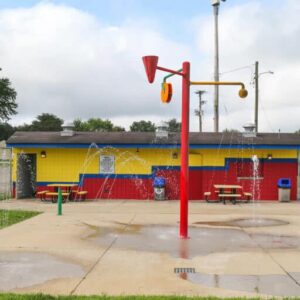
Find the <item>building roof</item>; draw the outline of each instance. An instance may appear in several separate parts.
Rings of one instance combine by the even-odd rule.
[[[11,147],[44,147],[42,146],[57,147],[65,146],[70,147],[80,146],[95,144],[100,145],[111,145],[133,147],[145,147],[149,148],[155,145],[176,146],[180,145],[180,133],[169,133],[168,138],[157,138],[155,133],[151,132],[74,132],[74,136],[62,136],[60,132],[15,132],[7,141],[7,145]],[[300,134],[290,133],[258,133],[256,137],[247,137],[242,133],[233,132],[217,133],[207,132],[205,133],[191,132],[189,136],[190,145],[207,146],[225,146],[229,147],[235,145],[241,147],[255,145],[256,147],[265,145],[284,146],[288,146],[294,148],[300,148]]]

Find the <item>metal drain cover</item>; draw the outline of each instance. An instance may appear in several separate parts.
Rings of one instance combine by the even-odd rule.
[[[195,273],[195,268],[174,268],[174,273],[180,274],[181,273]]]

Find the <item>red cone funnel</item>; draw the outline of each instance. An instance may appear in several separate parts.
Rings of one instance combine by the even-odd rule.
[[[158,56],[145,56],[141,59],[143,59],[143,61],[145,69],[148,79],[149,83],[153,83],[155,76],[157,66],[158,62]]]

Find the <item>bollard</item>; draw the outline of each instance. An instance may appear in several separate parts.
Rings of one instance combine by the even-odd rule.
[[[58,188],[58,202],[57,200],[58,206],[58,213],[56,214],[61,215],[62,215],[62,195],[61,188]]]

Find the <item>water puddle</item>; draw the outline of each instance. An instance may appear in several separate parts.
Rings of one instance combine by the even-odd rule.
[[[184,276],[179,275],[181,279],[187,280],[193,283],[202,285],[208,287],[220,288],[241,291],[264,294],[275,296],[300,296],[300,285],[293,281],[300,277],[300,273],[291,273],[290,276],[286,275],[221,275],[213,274],[197,273],[193,273],[189,274],[185,273]]]
[[[86,224],[93,232],[85,238],[92,240],[103,247],[109,246],[114,239],[115,241],[113,248],[150,252],[167,253],[176,258],[190,259],[196,256],[202,256],[214,253],[233,253],[245,251],[261,251],[261,247],[267,250],[288,249],[300,249],[300,237],[296,236],[290,236],[266,234],[262,233],[248,233],[240,228],[218,227],[223,225],[219,225],[215,227],[197,226],[189,226],[189,233],[190,239],[183,240],[178,237],[179,228],[175,225],[146,225],[134,224],[116,223],[111,227],[99,227]],[[221,275],[192,272],[178,274],[179,278],[198,284],[209,287],[219,288],[277,296],[300,296],[300,273],[294,273],[278,275]],[[270,219],[258,223],[267,226],[283,225],[287,223],[279,220]],[[250,225],[244,219],[232,220],[241,227]]]
[[[100,245],[106,247],[115,239],[114,247],[139,251],[169,253],[171,256],[188,259],[197,256],[201,256],[216,253],[224,253],[248,251],[263,248],[267,250],[282,249],[300,249],[300,237],[296,236],[290,236],[255,233],[250,234],[238,228],[200,227],[190,226],[189,231],[190,239],[184,240],[178,238],[178,232],[179,230],[177,226],[159,225],[131,225],[119,223],[117,227],[102,227],[92,226],[94,232],[86,238],[91,239]]]
[[[46,254],[30,252],[0,252],[0,291],[7,291],[19,288],[22,288],[43,283],[49,280],[60,278],[75,277],[79,277],[84,275],[83,269],[77,265],[65,262],[53,256]]]
[[[289,224],[289,222],[276,219],[264,218],[240,218],[242,219],[237,219],[225,221],[216,221],[200,222],[196,222],[192,224],[202,225],[217,226],[223,227],[221,226],[236,227],[246,228],[253,227],[259,227],[278,226],[285,225]]]

